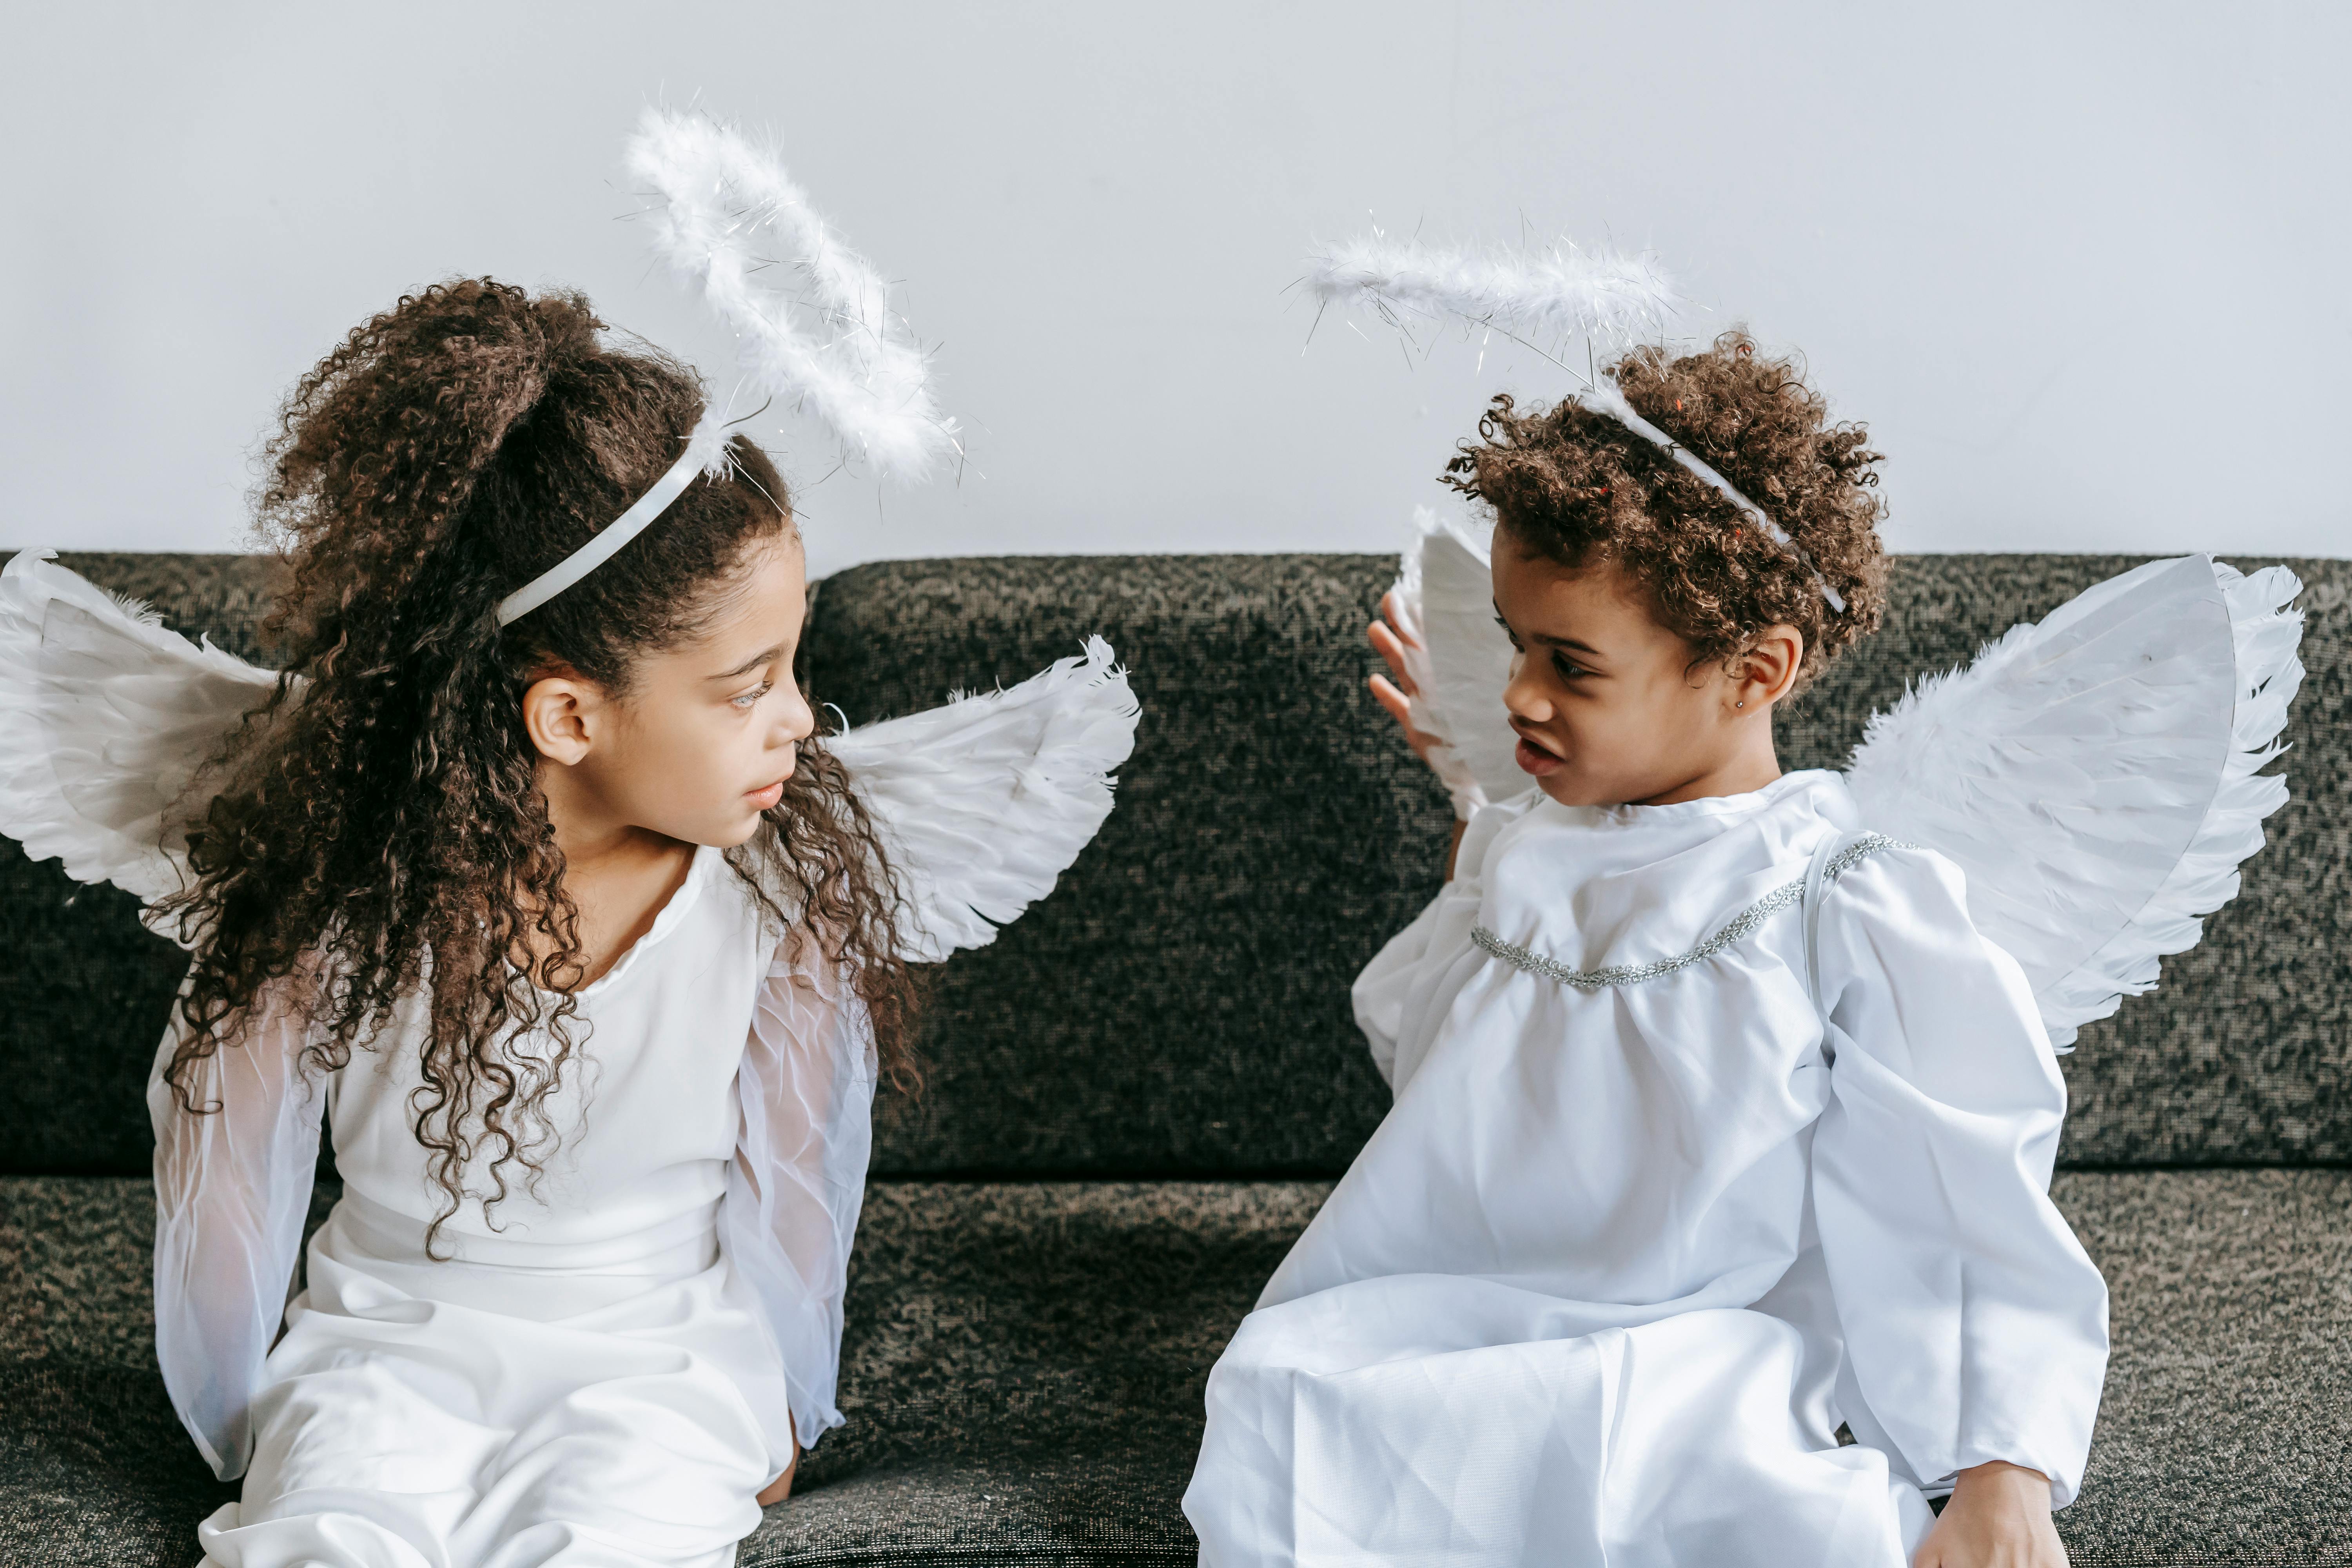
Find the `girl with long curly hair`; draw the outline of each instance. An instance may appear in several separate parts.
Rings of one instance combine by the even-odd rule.
[[[1519,779],[1457,826],[1444,888],[1360,976],[1353,1004],[1395,1105],[1269,1284],[1209,1378],[1207,1434],[1186,1502],[1210,1568],[1349,1561],[1779,1568],[2054,1568],[2064,1560],[2049,1515],[2079,1484],[2107,1355],[2104,1281],[2046,1194],[2065,1096],[2051,1043],[2018,962],[1978,931],[1958,870],[1940,854],[1873,834],[1840,773],[1780,769],[1773,715],[1881,620],[1886,595],[1874,463],[1864,429],[1833,422],[1798,367],[1732,332],[1702,352],[1633,351],[1589,395],[1535,410],[1498,397],[1449,469],[1454,488],[1492,512],[1491,606],[1508,642],[1476,717],[1515,749]],[[1391,669],[1373,688],[1426,760],[1452,742],[1416,725],[1417,614],[1392,596],[1370,637]]]
[[[1,616],[80,634],[116,679],[49,694],[51,731],[101,724],[108,701],[232,714],[152,832],[175,875],[147,917],[194,951],[149,1095],[158,1143],[157,1337],[168,1388],[207,1461],[244,1490],[200,1528],[207,1562],[226,1564],[721,1563],[789,1486],[799,1452],[833,1425],[845,1262],[857,1219],[877,1080],[915,1083],[916,963],[978,941],[1045,889],[1101,822],[1135,709],[1102,644],[1020,688],[914,717],[929,787],[890,791],[897,812],[977,813],[999,854],[976,884],[955,865],[919,865],[869,785],[890,768],[892,724],[823,742],[793,672],[807,605],[802,543],[776,468],[740,436],[716,477],[680,455],[706,409],[698,379],[657,351],[612,340],[583,298],[478,279],[429,287],[357,328],[292,391],[268,455],[259,510],[290,557],[289,580],[265,631],[285,660],[274,678],[181,643],[29,552],[11,566]],[[303,1252],[302,1227],[323,1123],[343,1191]],[[643,530],[600,560],[616,518]],[[35,852],[77,852],[12,821]]]

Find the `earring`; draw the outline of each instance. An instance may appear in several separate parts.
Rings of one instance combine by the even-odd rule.
[[[1736,707],[1744,709],[1745,705],[1744,699],[1736,703]]]

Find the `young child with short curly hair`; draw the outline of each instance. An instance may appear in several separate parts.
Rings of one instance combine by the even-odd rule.
[[[2065,1099],[2050,1041],[2018,963],[1972,923],[1961,876],[1943,856],[1869,834],[1841,774],[1781,771],[1771,730],[1776,710],[1880,619],[1886,594],[1874,463],[1861,427],[1834,424],[1798,368],[1734,332],[1700,353],[1633,352],[1593,393],[1530,413],[1500,397],[1451,467],[1454,488],[1494,510],[1493,603],[1516,654],[1503,700],[1532,790],[1475,811],[1435,900],[1363,971],[1353,1001],[1395,1105],[1266,1288],[1208,1381],[1208,1431],[1186,1505],[1212,1567],[1334,1561],[1873,1567],[2063,1563],[2049,1515],[2081,1479],[2107,1355],[2104,1281],[2046,1194]],[[1408,637],[1391,616],[1372,636],[1398,679],[1374,687],[1424,755],[1433,741],[1409,722]]]

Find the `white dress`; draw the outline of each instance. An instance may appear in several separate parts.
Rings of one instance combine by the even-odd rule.
[[[245,1287],[247,1276],[275,1273],[299,1227],[323,1099],[344,1194],[307,1248],[307,1288],[291,1301],[243,1417],[215,1440],[250,1452],[242,1496],[200,1527],[207,1562],[239,1568],[310,1564],[722,1564],[759,1521],[754,1495],[839,1417],[832,1400],[845,1259],[862,1192],[873,1078],[869,1031],[828,970],[794,968],[774,926],[719,851],[704,847],[646,935],[581,996],[578,1063],[545,1103],[560,1140],[534,1192],[521,1183],[489,1214],[472,1197],[425,1247],[440,1197],[410,1123],[423,1013],[410,1005],[379,1045],[315,1087],[285,1070],[301,1042],[299,1023],[273,1018],[254,1042],[215,1058],[205,1088],[223,1113],[186,1116],[159,1078],[176,1037],[166,1038],[150,1094],[160,1147],[159,1343],[167,1369],[231,1369],[274,1329],[274,1299]],[[239,1161],[235,1145],[247,1137],[284,1157]],[[211,1427],[201,1392],[188,1405],[201,1441]]]
[[[1807,981],[1804,908],[1774,892],[1803,880],[1817,847],[1864,827],[1839,775],[1800,772],[1754,794],[1656,807],[1567,808],[1532,793],[1477,813],[1452,883],[1370,963],[1354,990],[1358,1015],[1396,1104],[1265,1290],[1209,1378],[1204,1447],[1184,1504],[1212,1568],[1335,1562],[1901,1568],[1932,1521],[1924,1497],[1967,1467],[2000,1458],[2043,1471],[2063,1505],[2081,1478],[2107,1353],[2104,1282],[2046,1195],[2065,1099],[2050,1043],[2018,964],[1976,932],[1959,873],[1932,852],[1889,847],[1853,862],[1819,904],[1820,1011]],[[1708,939],[1761,903],[1761,920],[1711,952]]]
[[[409,1121],[423,1025],[414,1004],[326,1081],[299,1069],[306,1025],[282,992],[264,992],[252,1037],[205,1061],[190,1088],[211,1114],[184,1113],[160,1076],[178,1037],[167,1033],[148,1092],[155,1135],[157,1359],[182,1424],[219,1478],[246,1477],[243,1497],[201,1527],[208,1559],[220,1563],[521,1568],[529,1564],[720,1564],[758,1520],[755,1493],[842,1417],[835,1402],[846,1268],[862,1199],[876,1067],[870,1025],[843,977],[781,931],[719,850],[704,847],[645,938],[580,996],[580,1054],[545,1105],[558,1137],[536,1184],[522,1181],[490,1212],[466,1203],[425,1247],[439,1196]],[[190,783],[278,678],[171,632],[154,616],[27,550],[0,570],[0,830],[81,881],[110,881],[151,903],[187,885],[186,824],[208,805]],[[1114,770],[1131,752],[1139,709],[1108,643],[1096,637],[1027,682],[826,738],[887,843],[910,960],[929,963],[982,944],[1052,888],[1112,810]],[[308,1250],[304,1287],[291,1299],[324,1118],[345,1193]]]

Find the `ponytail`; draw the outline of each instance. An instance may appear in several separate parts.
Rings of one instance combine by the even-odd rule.
[[[734,477],[697,480],[660,520],[580,584],[509,628],[498,626],[495,605],[607,524],[674,461],[704,402],[693,374],[654,350],[613,348],[583,297],[463,279],[426,288],[351,331],[288,395],[257,497],[261,524],[291,559],[290,585],[265,625],[290,677],[218,759],[209,815],[190,835],[194,885],[163,907],[196,942],[181,1041],[165,1074],[191,1114],[194,1068],[222,1047],[237,1045],[263,990],[289,976],[309,976],[312,1069],[334,1070],[373,1042],[403,1000],[422,991],[430,999],[413,1122],[448,1218],[468,1194],[499,1203],[516,1163],[535,1178],[553,1137],[542,1107],[571,1065],[583,949],[518,698],[537,671],[560,666],[624,693],[636,658],[692,634],[753,542],[790,532],[785,488],[763,453],[739,439]],[[753,851],[805,910],[822,910],[877,1026],[885,1065],[905,1071],[912,994],[879,845],[839,768],[808,767]]]

